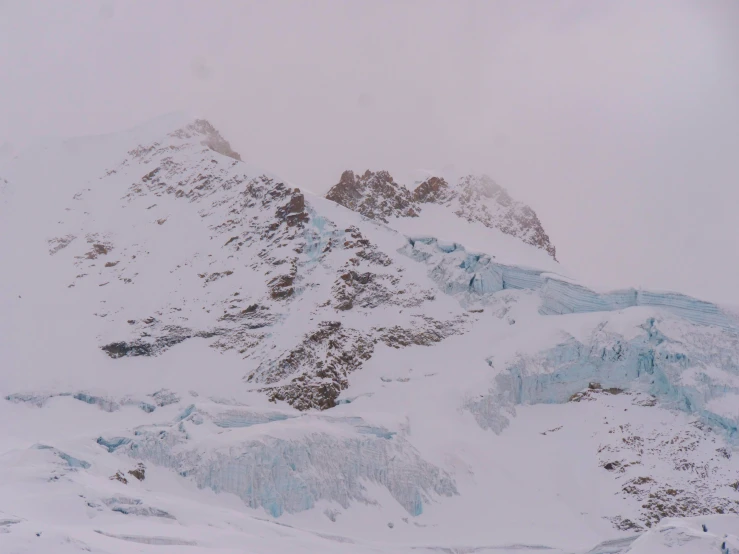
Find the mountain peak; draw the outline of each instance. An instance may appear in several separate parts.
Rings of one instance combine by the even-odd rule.
[[[356,175],[353,171],[349,170],[343,172],[339,182],[328,191],[326,198],[357,212],[371,219],[377,219],[386,223],[390,217],[417,217],[412,194],[406,187],[396,182],[388,171],[382,170],[374,172],[367,169],[361,176]]]
[[[195,136],[203,136],[201,143],[214,151],[242,162],[240,154],[233,150],[230,144],[209,121],[202,119],[196,119],[191,123],[171,133],[170,136],[182,139],[191,138]]]
[[[515,237],[527,244],[543,250],[556,261],[556,251],[533,209],[523,203],[513,200],[507,191],[486,174],[469,174],[457,179],[449,170],[437,174],[429,171],[417,172],[412,180],[415,187],[412,191],[402,184],[397,183],[387,171],[367,171],[359,177],[352,171],[344,171],[339,182],[328,191],[326,198],[370,218],[388,223],[390,218],[419,217],[425,205],[434,204],[448,208],[454,215],[471,223],[477,223]]]
[[[460,179],[457,186],[458,193],[455,214],[469,221],[478,221],[487,227],[496,228],[509,235],[517,237],[526,243],[546,251],[556,261],[556,251],[542,225],[537,215],[532,208],[527,205],[512,199],[507,190],[500,185],[487,175],[468,175]]]
[[[453,193],[445,179],[433,176],[418,185],[413,192],[413,197],[415,201],[423,203],[442,203],[450,200]]]

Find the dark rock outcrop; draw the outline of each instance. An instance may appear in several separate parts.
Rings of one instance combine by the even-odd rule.
[[[344,206],[369,218],[379,220],[387,223],[389,217],[416,217],[417,213],[412,194],[406,187],[395,182],[390,174],[386,171],[372,172],[368,170],[360,176],[355,175],[353,171],[345,171],[342,175],[340,181],[327,192],[326,198]]]
[[[416,202],[425,203],[444,203],[450,200],[453,195],[448,183],[442,178],[436,177],[431,177],[419,185],[413,192],[413,197]]]
[[[545,251],[556,260],[556,251],[535,212],[528,206],[512,199],[506,190],[486,175],[469,175],[462,178],[453,186],[441,177],[433,176],[420,183],[411,194],[406,187],[395,182],[387,171],[372,172],[368,170],[360,177],[349,171],[344,171],[339,182],[328,191],[326,198],[340,204],[369,218],[387,222],[389,217],[416,217],[422,212],[424,204],[438,204],[448,207],[456,215],[471,222],[478,222],[490,228],[497,229]]]
[[[357,369],[372,356],[374,348],[373,341],[354,329],[345,328],[339,321],[321,322],[316,330],[308,334],[300,344],[273,362],[268,362],[257,370],[267,376],[266,383],[275,383],[289,376],[296,376],[287,384],[263,389],[273,401],[280,400],[285,401],[300,410],[315,408],[323,410],[335,406],[339,393],[348,386],[348,374]],[[252,380],[255,375],[251,375],[248,380]]]

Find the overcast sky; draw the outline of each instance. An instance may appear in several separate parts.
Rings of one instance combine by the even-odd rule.
[[[630,285],[679,290],[702,297],[739,304],[739,0],[555,0],[409,1],[83,0],[0,0],[0,142],[22,145],[39,136],[92,134],[124,129],[161,114],[180,109],[209,118],[243,157],[319,193],[336,183],[342,170],[387,169],[396,174],[454,164],[458,169],[486,172],[536,210],[558,251],[560,261],[580,279],[609,286]]]

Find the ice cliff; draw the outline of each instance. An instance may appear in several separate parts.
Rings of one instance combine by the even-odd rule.
[[[423,512],[423,506],[438,497],[458,494],[453,479],[444,471],[425,461],[407,439],[378,426],[368,425],[360,418],[303,417],[298,420],[279,413],[260,413],[238,408],[229,408],[210,413],[191,404],[170,426],[150,426],[137,428],[131,437],[99,437],[98,443],[109,451],[170,468],[204,488],[236,494],[250,507],[264,509],[276,518],[285,512],[294,513],[312,508],[320,501],[334,502],[347,509],[352,501],[370,503],[374,502],[366,487],[369,482],[384,487],[410,515],[417,516]],[[196,440],[206,435],[209,427],[229,429],[228,441],[220,445]],[[258,434],[242,433],[245,428],[262,428]],[[286,431],[289,436],[279,434]]]
[[[707,328],[668,320],[663,323],[672,338],[660,330],[661,324],[650,318],[641,328],[642,332],[633,338],[627,338],[618,332],[610,331],[607,323],[600,324],[586,341],[571,337],[553,348],[532,354],[522,354],[513,362],[501,368],[489,393],[467,404],[481,426],[500,432],[506,425],[517,404],[566,403],[578,392],[595,382],[605,388],[646,392],[665,406],[694,414],[726,436],[732,443],[738,440],[739,414],[714,408],[714,400],[739,395],[739,335],[723,329]]]
[[[677,293],[667,292],[656,292],[632,289],[601,293],[593,291],[566,278],[536,269],[497,263],[493,255],[468,252],[463,245],[455,243],[446,244],[432,237],[413,237],[398,251],[413,259],[429,266],[428,275],[444,293],[459,297],[466,304],[489,301],[494,293],[508,289],[539,290],[541,301],[539,312],[544,315],[559,315],[575,313],[615,311],[638,306],[661,308],[692,322],[704,325],[713,325],[724,328],[739,329],[739,319],[714,304]]]

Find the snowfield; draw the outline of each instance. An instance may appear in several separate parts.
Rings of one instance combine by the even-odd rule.
[[[739,318],[723,307],[672,292],[591,290],[560,266],[536,215],[486,176],[449,177],[429,171],[400,184],[384,172],[344,175],[324,199],[243,160],[208,122],[173,114],[124,133],[44,142],[0,163],[0,504],[0,551],[12,553],[247,552],[650,553],[739,553]]]

